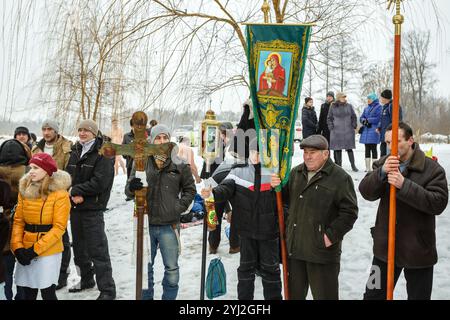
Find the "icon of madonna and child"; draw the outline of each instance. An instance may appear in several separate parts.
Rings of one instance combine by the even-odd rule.
[[[258,95],[281,97],[285,98],[288,96],[289,78],[285,78],[290,74],[292,54],[291,52],[260,51],[260,56],[258,68],[259,83],[258,90]]]

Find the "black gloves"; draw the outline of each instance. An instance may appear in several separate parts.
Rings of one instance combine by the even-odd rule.
[[[368,119],[364,119],[362,122],[363,125],[369,128],[371,128],[372,125],[369,123]]]
[[[129,189],[131,192],[135,192],[135,191],[143,189],[143,183],[142,183],[140,178],[134,178],[130,181],[129,185]]]
[[[35,252],[33,247],[31,247],[27,249],[23,248],[16,249],[14,252],[14,254],[19,263],[24,266],[29,265],[34,258],[38,256]]]

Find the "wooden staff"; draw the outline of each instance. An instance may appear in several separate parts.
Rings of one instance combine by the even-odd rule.
[[[394,0],[390,0],[388,10],[389,10],[394,1],[396,6],[396,14],[393,18],[393,22],[395,26],[395,40],[394,63],[393,101],[392,118],[392,131],[391,154],[393,156],[398,156],[398,138],[399,116],[400,83],[401,50],[401,26],[404,21],[404,18],[401,14],[401,0]],[[396,187],[392,185],[390,187],[389,224],[388,245],[387,287],[387,300],[393,300],[394,284],[395,256],[396,224]]]

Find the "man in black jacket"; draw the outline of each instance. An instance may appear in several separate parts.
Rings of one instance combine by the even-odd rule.
[[[327,118],[330,106],[334,102],[335,98],[334,96],[334,92],[331,91],[327,93],[327,94],[325,103],[321,105],[321,107],[318,125],[318,134],[322,135],[327,139],[328,143],[329,145],[330,143],[330,133],[327,122]]]
[[[99,134],[97,123],[89,119],[82,121],[78,127],[79,142],[74,145],[66,170],[72,176],[72,187],[69,191],[71,197],[72,207],[70,218],[73,241],[74,261],[81,278],[81,282],[69,290],[69,292],[78,292],[95,286],[94,273],[96,277],[97,285],[100,292],[98,300],[115,300],[116,292],[115,283],[112,276],[112,270],[108,247],[108,243],[104,228],[104,219],[103,215],[109,199],[114,177],[114,161],[98,154],[104,139]]]
[[[202,189],[202,197],[207,199],[213,191],[215,203],[220,203],[226,201],[230,201],[233,207],[233,223],[236,223],[240,239],[240,264],[238,270],[238,300],[254,300],[254,283],[257,270],[261,276],[264,290],[264,299],[269,300],[282,300],[279,261],[279,235],[276,208],[276,195],[270,185],[270,176],[262,175],[258,149],[257,139],[253,138],[249,144],[249,163],[242,165],[236,165],[222,182],[213,189],[208,188]]]
[[[154,300],[154,291],[153,268],[158,246],[161,253],[165,270],[162,283],[163,289],[162,300],[175,300],[178,293],[179,272],[178,259],[180,250],[179,235],[179,226],[181,214],[186,211],[196,195],[196,189],[190,166],[177,159],[171,159],[168,155],[162,154],[148,157],[145,170],[146,183],[149,187],[147,193],[147,203],[149,223],[149,231],[151,246],[151,257],[148,266],[148,289],[143,291],[142,300]],[[152,128],[150,138],[151,144],[162,144],[170,142],[170,133],[166,125],[158,124]],[[143,189],[144,185],[134,166],[125,189],[127,196],[134,197],[135,191]]]

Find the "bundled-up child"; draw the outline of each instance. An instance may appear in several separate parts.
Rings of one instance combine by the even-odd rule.
[[[279,236],[277,216],[276,195],[270,185],[270,176],[262,176],[257,139],[255,138],[249,143],[249,161],[244,164],[237,164],[220,184],[214,188],[206,188],[202,190],[202,197],[206,199],[213,193],[216,204],[229,200],[233,208],[233,223],[237,223],[237,228],[240,238],[240,264],[238,268],[238,300],[252,300],[254,296],[254,284],[256,272],[262,277],[263,291],[265,300],[282,300],[281,289],[281,283],[279,263]]]

